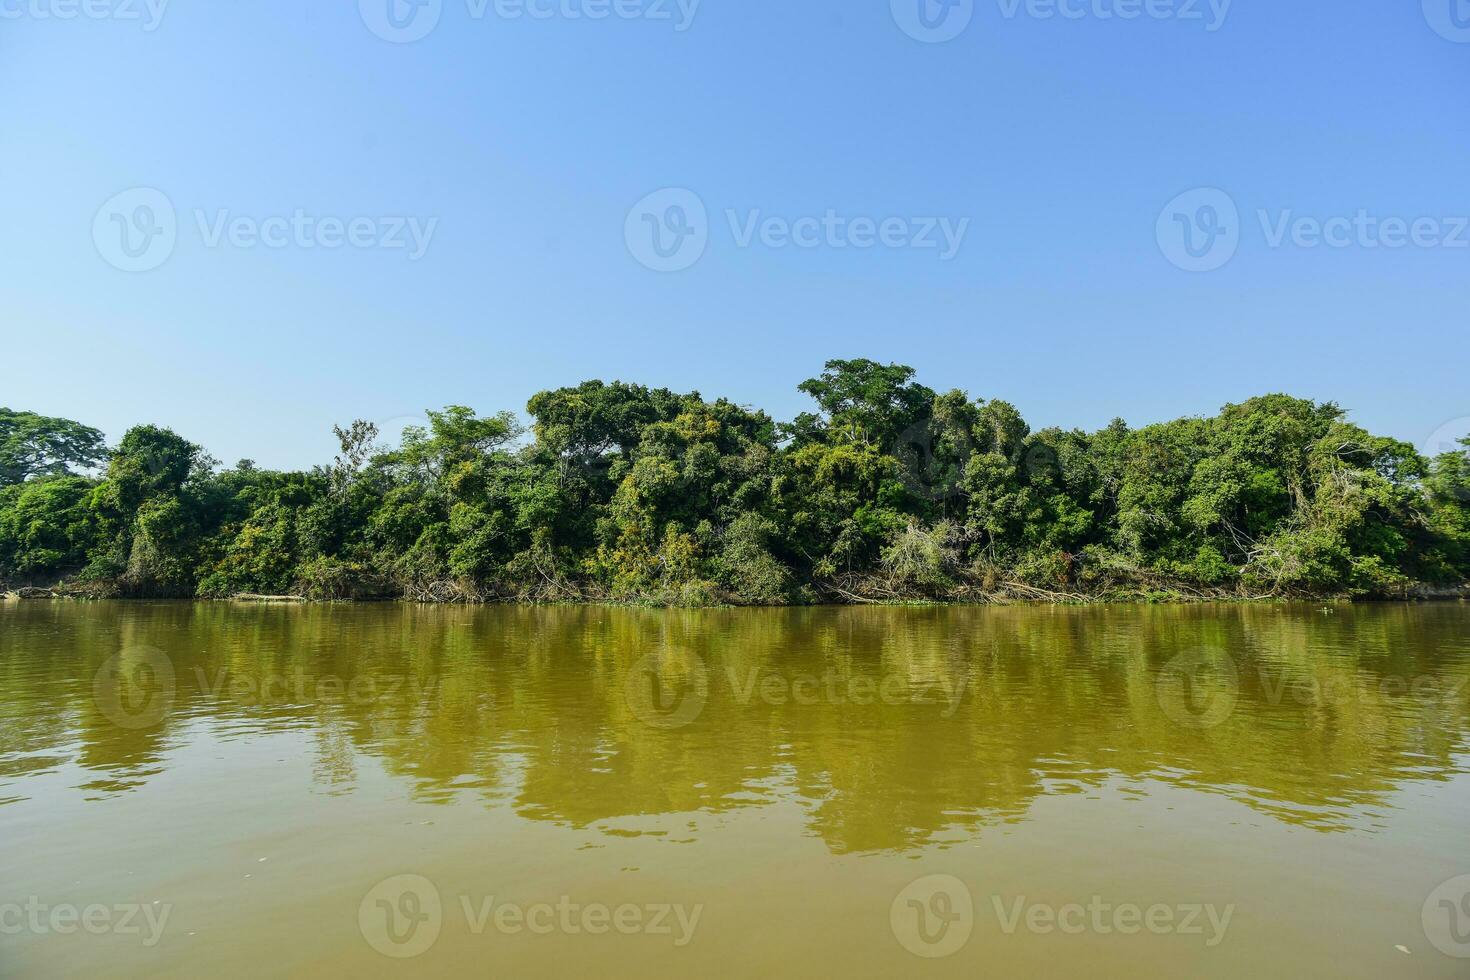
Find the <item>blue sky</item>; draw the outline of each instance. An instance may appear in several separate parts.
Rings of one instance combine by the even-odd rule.
[[[1369,428],[1421,443],[1446,425],[1470,428],[1470,229],[1470,25],[1470,4],[1234,0],[1066,0],[1067,17],[1043,0],[892,0],[639,0],[536,0],[536,18],[513,0],[438,0],[394,9],[416,41],[392,41],[385,0],[215,2],[85,0],[0,0],[0,404],[81,419],[116,437],[135,422],[166,423],[224,460],[299,467],[331,458],[331,424],[359,417],[391,424],[445,403],[521,411],[533,391],[601,376],[726,396],[787,418],[807,405],[794,387],[830,357],[863,356],[912,364],[929,386],[1014,401],[1034,427],[1156,422],[1274,390],[1339,401]],[[694,201],[705,211],[688,267],[655,272],[638,231],[673,227],[669,204]],[[964,230],[956,249],[916,247],[945,227]],[[918,3],[949,41],[918,40]],[[124,271],[123,230],[140,254],[147,271]],[[1334,247],[1313,235],[1313,221],[1333,226]]]

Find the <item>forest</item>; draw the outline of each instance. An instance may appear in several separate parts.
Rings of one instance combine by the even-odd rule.
[[[1031,429],[1014,405],[924,387],[909,366],[837,359],[798,387],[814,404],[788,423],[726,400],[627,383],[594,381],[534,395],[523,417],[450,405],[397,437],[361,420],[333,429],[341,450],[332,461],[303,472],[274,472],[245,459],[226,467],[172,429],[140,424],[110,447],[98,430],[71,420],[0,408],[0,584],[82,597],[376,599],[446,602],[618,602],[685,606],[927,601],[988,602],[1463,596],[1470,573],[1470,446],[1427,459],[1405,442],[1365,432],[1337,406],[1273,393],[1223,407],[1218,413],[1132,428],[1120,419],[1098,431]]]

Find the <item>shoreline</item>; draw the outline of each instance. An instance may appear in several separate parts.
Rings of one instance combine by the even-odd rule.
[[[614,608],[684,610],[713,609],[789,609],[877,607],[902,608],[926,607],[1123,606],[1184,606],[1214,604],[1241,605],[1293,604],[1358,605],[1470,602],[1470,585],[1458,587],[1421,588],[1396,596],[1306,595],[1190,595],[1162,591],[1149,595],[1085,596],[1053,599],[1006,596],[984,596],[973,598],[897,598],[850,601],[839,600],[774,604],[724,603],[685,604],[601,598],[542,600],[515,598],[438,600],[404,597],[346,598],[319,599],[292,595],[241,594],[230,596],[146,596],[109,594],[85,590],[33,587],[0,589],[0,602],[74,601],[79,602],[112,601],[130,603],[165,602],[194,602],[262,606],[370,605],[393,604],[432,606],[605,607]]]

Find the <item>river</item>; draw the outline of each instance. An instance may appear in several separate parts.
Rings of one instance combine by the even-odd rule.
[[[1470,833],[1470,608],[1462,604],[866,608],[670,611],[612,608],[0,602],[0,974],[7,976],[385,976],[470,973],[525,977],[793,976],[1464,977],[1470,969]]]

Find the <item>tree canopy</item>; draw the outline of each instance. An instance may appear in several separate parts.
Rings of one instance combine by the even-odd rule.
[[[0,408],[0,486],[20,483],[35,477],[70,475],[76,469],[96,468],[105,458],[104,437],[100,431],[69,420]]]
[[[55,584],[115,595],[225,596],[245,592],[341,598],[394,596],[428,600],[632,601],[667,604],[1270,596],[1400,596],[1464,585],[1470,574],[1470,445],[1428,460],[1404,442],[1363,431],[1339,406],[1274,394],[1223,407],[1219,413],[1134,428],[1119,420],[1096,432],[1031,428],[1013,404],[925,388],[908,366],[836,359],[799,386],[815,406],[786,424],[730,401],[621,382],[591,381],[534,395],[525,425],[515,415],[448,406],[393,445],[381,445],[376,425],[359,420],[334,429],[342,450],[332,463],[297,473],[268,471],[247,460],[225,469],[171,429],[139,425],[107,453],[95,428],[21,412],[0,411],[0,581]]]

